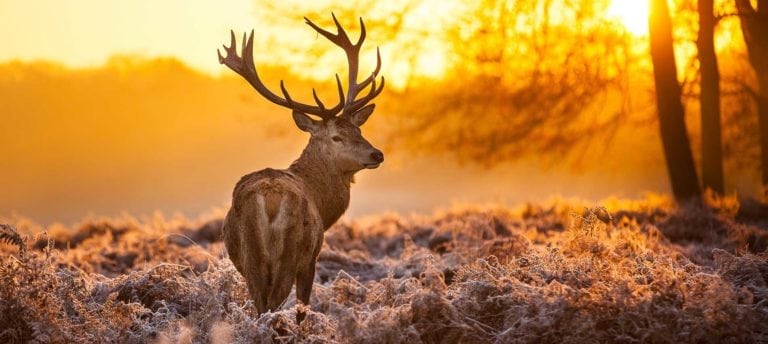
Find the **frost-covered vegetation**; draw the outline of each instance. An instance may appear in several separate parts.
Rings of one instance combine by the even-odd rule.
[[[384,216],[364,222],[344,221],[328,231],[319,262],[308,318],[299,326],[294,322],[297,306],[292,295],[279,311],[256,317],[242,279],[227,258],[220,237],[220,218],[196,221],[135,220],[129,219],[86,221],[75,228],[51,227],[46,234],[22,219],[0,231],[0,342],[177,342],[181,343],[322,342],[366,343],[549,342],[768,342],[768,212],[763,204],[740,204],[731,198],[712,202],[706,208],[677,208],[661,198],[639,201],[610,201],[597,208],[562,201],[543,206],[460,208],[425,217]]]

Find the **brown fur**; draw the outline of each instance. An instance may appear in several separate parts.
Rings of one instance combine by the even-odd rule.
[[[298,160],[285,170],[266,169],[246,175],[237,183],[233,195],[232,206],[225,219],[223,229],[226,246],[234,266],[244,276],[251,296],[259,313],[278,309],[289,293],[295,281],[297,299],[308,305],[314,278],[316,260],[323,242],[323,234],[347,209],[350,197],[350,186],[354,173],[364,168],[376,168],[381,161],[372,161],[373,153],[382,154],[363,138],[358,127],[345,118],[336,118],[312,124],[310,142]],[[304,314],[299,314],[296,319],[300,322]]]

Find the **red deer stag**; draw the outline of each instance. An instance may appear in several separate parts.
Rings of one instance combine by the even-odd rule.
[[[223,230],[226,246],[234,266],[245,278],[249,292],[259,313],[278,309],[288,295],[295,281],[297,299],[308,306],[314,279],[316,262],[324,237],[324,233],[347,209],[350,197],[350,185],[353,181],[353,175],[360,170],[377,168],[384,160],[383,153],[371,145],[361,134],[360,128],[372,113],[375,105],[369,104],[384,88],[384,77],[378,87],[376,81],[381,65],[381,58],[377,48],[377,64],[373,72],[361,82],[357,81],[359,52],[367,33],[361,17],[360,22],[361,32],[357,43],[353,44],[334,15],[333,19],[337,29],[337,34],[322,29],[305,17],[306,23],[320,34],[344,50],[348,61],[348,87],[345,95],[337,73],[336,78],[340,101],[337,105],[327,108],[312,89],[316,106],[299,103],[291,97],[281,80],[282,97],[273,93],[262,83],[253,62],[253,30],[247,38],[243,35],[242,52],[238,57],[234,33],[232,31],[230,47],[223,46],[227,56],[219,55],[219,61],[243,77],[264,97],[274,103],[292,110],[293,119],[298,128],[311,134],[309,142],[299,158],[285,170],[265,169],[243,176],[235,187],[231,207],[224,221]],[[358,93],[370,86],[366,95],[357,100]],[[303,321],[304,313],[298,312],[297,322]],[[318,121],[307,115],[317,116]]]

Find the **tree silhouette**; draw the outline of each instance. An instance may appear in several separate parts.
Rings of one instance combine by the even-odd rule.
[[[678,201],[685,201],[700,196],[700,190],[684,118],[684,110],[681,100],[681,89],[677,79],[677,70],[673,48],[672,25],[666,0],[651,0],[649,22],[650,46],[656,90],[657,105],[661,137],[673,194]]]
[[[724,194],[724,188],[721,123],[720,102],[720,77],[717,58],[714,46],[714,32],[716,21],[714,14],[714,0],[698,0],[698,11],[699,25],[697,42],[698,54],[700,65],[701,80],[700,109],[701,114],[702,164],[702,182],[704,188],[708,188],[719,194]]]
[[[757,0],[757,9],[752,6],[750,0],[734,0],[738,11],[745,43],[747,47],[749,61],[757,76],[758,86],[759,90],[757,95],[758,119],[760,130],[761,164],[762,168],[762,184],[768,187],[768,0]]]

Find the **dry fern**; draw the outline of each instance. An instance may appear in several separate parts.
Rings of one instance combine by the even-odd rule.
[[[0,242],[3,242],[14,245],[18,247],[20,256],[24,256],[26,252],[27,248],[25,241],[21,237],[17,231],[15,227],[7,224],[0,224]]]
[[[549,206],[529,205],[521,209],[458,209],[422,218],[385,217],[364,226],[351,222],[338,224],[326,234],[307,318],[300,326],[294,320],[298,307],[292,295],[279,311],[256,317],[243,280],[226,257],[215,220],[197,223],[149,223],[110,221],[86,222],[77,228],[55,231],[48,240],[41,239],[18,258],[0,254],[0,342],[48,342],[331,343],[418,343],[655,342],[768,342],[768,255],[755,244],[767,228],[735,221],[733,210],[672,208],[667,202],[644,201],[603,208],[562,202]],[[26,251],[27,243],[12,226],[1,226],[1,241]],[[734,210],[731,202],[719,202]]]

